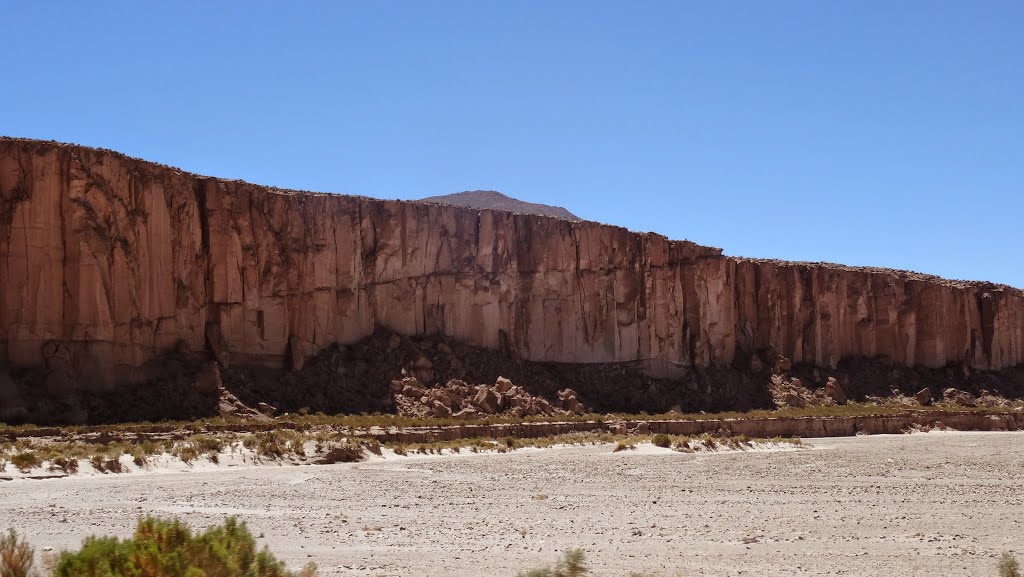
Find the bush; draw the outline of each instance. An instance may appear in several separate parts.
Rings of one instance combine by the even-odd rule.
[[[16,454],[10,457],[11,463],[21,471],[21,472],[26,473],[32,469],[41,465],[42,461],[38,455],[31,451],[25,451]]]
[[[73,474],[77,472],[79,467],[78,459],[73,458],[57,457],[51,461],[50,468],[51,471],[60,471],[66,474]]]
[[[107,473],[120,473],[124,471],[123,467],[118,457],[115,457],[108,459],[102,454],[95,454],[90,459],[90,463],[96,471]]]
[[[361,446],[352,444],[345,444],[332,446],[323,457],[316,461],[317,464],[323,464],[346,463],[362,461],[364,457],[363,449]]]
[[[23,539],[19,538],[14,529],[10,529],[7,535],[0,538],[0,577],[27,577],[33,574],[32,570],[34,555],[34,550]]]
[[[589,570],[585,565],[585,555],[582,549],[569,549],[556,564],[553,568],[544,568],[531,570],[524,573],[519,573],[516,577],[583,577],[589,574]]]
[[[656,446],[664,448],[669,448],[672,443],[671,439],[668,435],[664,434],[656,434],[652,439],[652,443]]]
[[[243,446],[255,453],[257,458],[281,459],[293,454],[299,457],[305,457],[304,439],[301,433],[289,430],[279,429],[270,431],[258,432],[243,439]]]
[[[175,448],[172,454],[178,457],[182,462],[187,464],[198,458],[199,453],[196,447],[190,444],[176,447]]]
[[[255,540],[244,524],[231,517],[221,526],[212,527],[200,534],[194,535],[187,525],[178,520],[168,520],[149,517],[139,520],[133,539],[121,541],[115,537],[88,537],[80,550],[72,553],[63,553],[57,561],[54,577],[125,577],[143,575],[150,577],[178,577],[207,576],[236,577],[312,577],[316,575],[316,566],[311,564],[297,574],[289,571],[266,548],[258,551]]]
[[[998,566],[1000,577],[1021,577],[1019,562],[1009,553],[1004,553],[1001,558]]]

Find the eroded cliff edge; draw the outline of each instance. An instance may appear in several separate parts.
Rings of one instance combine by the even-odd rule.
[[[407,202],[289,191],[195,175],[103,150],[41,141],[0,138],[0,359],[46,394],[58,397],[151,381],[146,362],[170,353],[206,354],[228,364],[298,369],[314,354],[337,343],[354,343],[384,327],[404,335],[440,334],[523,361],[628,365],[652,377],[671,380],[718,367],[757,368],[766,352],[827,371],[850,359],[877,358],[898,366],[996,371],[1024,364],[1024,294],[1018,289],[987,283],[951,281],[910,272],[726,257],[717,249],[595,223]]]

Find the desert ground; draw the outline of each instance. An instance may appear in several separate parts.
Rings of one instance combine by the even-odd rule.
[[[237,516],[293,569],[315,560],[323,576],[502,576],[552,562],[565,548],[582,547],[597,575],[625,575],[634,571],[666,575],[833,575],[862,576],[891,575],[994,576],[1001,552],[1024,553],[1024,433],[935,432],[924,434],[867,436],[805,440],[803,450],[685,454],[644,444],[634,451],[611,452],[611,445],[522,450],[504,453],[393,457],[357,463],[316,466],[249,466],[0,482],[0,527],[16,527],[41,551],[76,547],[89,534],[129,535],[139,514],[177,515],[198,528],[221,522],[227,514]]]

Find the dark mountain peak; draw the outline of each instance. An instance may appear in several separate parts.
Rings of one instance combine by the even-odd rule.
[[[499,192],[490,190],[476,190],[423,198],[419,202],[450,205],[469,208],[499,210],[517,213],[546,216],[573,221],[580,221],[581,219],[564,208],[556,206],[527,202],[513,198]]]

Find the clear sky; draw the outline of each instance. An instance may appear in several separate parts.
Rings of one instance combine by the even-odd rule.
[[[990,280],[1024,288],[1024,1],[618,1],[416,1],[404,2],[6,2],[3,9],[0,133],[100,146],[200,173],[292,188],[411,199],[473,189],[495,189],[524,200],[561,205],[582,217],[724,248],[726,254],[895,267],[965,279]]]

